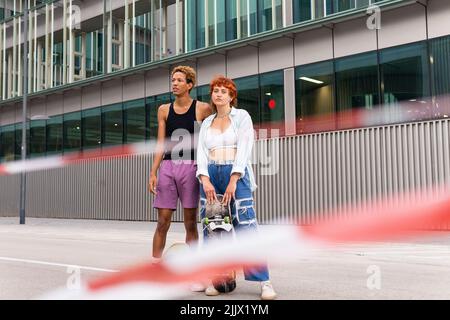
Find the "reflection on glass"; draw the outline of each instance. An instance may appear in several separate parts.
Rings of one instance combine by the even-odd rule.
[[[430,110],[431,106],[429,97],[430,93],[430,83],[427,58],[427,49],[425,43],[420,43],[416,44],[380,50],[381,73],[384,86],[384,97],[385,105],[390,108],[391,114],[395,115],[399,101],[407,101],[411,112],[415,114],[411,120],[422,120],[430,117]]]
[[[260,107],[259,103],[260,101],[260,96],[259,81],[258,76],[252,76],[233,80],[236,82],[237,89],[237,108],[244,109],[248,111],[255,126],[261,123]]]
[[[270,30],[272,30],[272,0],[258,0],[258,32],[262,32]]]
[[[21,155],[22,135],[22,123],[16,123],[15,126],[15,160],[19,160],[21,159]],[[26,131],[27,137],[27,142],[28,140],[29,131],[28,127]]]
[[[125,143],[139,142],[145,139],[146,135],[146,125],[145,104],[145,100],[143,99],[136,100],[124,102],[124,112],[125,134]]]
[[[146,98],[146,104],[147,122],[149,125],[149,135],[148,137],[152,138],[156,138],[158,133],[158,121],[157,116],[159,107],[163,104],[169,103],[172,101],[170,92],[165,94],[155,96]]]
[[[102,131],[103,137],[102,141],[104,145],[115,145],[123,143],[123,117],[122,104],[116,104],[102,107]]]
[[[63,144],[63,127],[62,122],[63,118],[60,114],[59,116],[52,116],[47,122],[46,130],[47,144],[47,154],[51,154],[58,153],[62,152]]]
[[[297,133],[327,130],[334,129],[334,119],[333,115],[334,111],[333,94],[334,94],[333,73],[333,61],[326,61],[309,65],[297,67],[296,72],[296,103],[297,129]]]
[[[368,53],[344,58],[336,60],[337,104],[338,111],[356,108],[365,108],[370,109],[379,103],[379,95],[377,57],[376,52]]]
[[[28,149],[30,157],[34,157],[41,156],[45,155],[46,149],[46,120],[38,120],[36,121],[30,121],[30,132],[29,145]]]
[[[430,52],[431,56],[430,60],[431,69],[433,77],[433,95],[435,96],[436,100],[434,111],[434,115],[437,117],[441,117],[446,118],[450,117],[450,41],[450,37],[444,37],[442,38],[434,39],[430,41]]]
[[[205,85],[203,86],[197,87],[197,92],[196,96],[198,101],[201,101],[210,104],[211,102],[210,89],[209,85]],[[194,97],[194,94],[191,95]]]
[[[74,113],[64,114],[64,124],[63,129],[64,147],[64,151],[77,151],[81,149],[81,112],[72,112]]]
[[[1,136],[1,147],[0,151],[1,151],[0,157],[3,162],[12,161],[16,160],[15,159],[15,125],[13,124],[2,127]]]
[[[192,0],[185,2],[186,17],[189,17],[189,21],[185,22],[187,41],[186,45],[187,51],[191,51],[197,49],[205,47],[205,4],[204,0]]]
[[[279,134],[283,134],[285,113],[284,110],[284,75],[282,70],[259,75],[260,79],[261,104],[260,108],[261,112],[261,120],[263,127],[277,128],[281,130]]]
[[[83,149],[96,148],[100,146],[101,142],[101,109],[99,106],[98,108],[88,109],[82,111],[82,143]]]

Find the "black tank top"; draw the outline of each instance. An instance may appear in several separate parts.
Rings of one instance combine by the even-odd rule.
[[[196,118],[196,105],[197,101],[193,100],[191,105],[187,112],[183,114],[177,114],[174,109],[173,103],[170,104],[168,117],[166,123],[166,144],[164,160],[172,160],[172,152],[176,153],[178,159],[189,160],[194,160],[194,149],[190,149],[190,155],[184,156],[183,150],[180,146],[180,142],[186,139],[191,138],[191,146],[195,149],[194,142],[194,134]],[[189,131],[190,136],[187,137],[183,135],[183,132]],[[180,130],[178,131],[173,135],[176,130]],[[172,141],[172,136],[173,138],[176,141]]]

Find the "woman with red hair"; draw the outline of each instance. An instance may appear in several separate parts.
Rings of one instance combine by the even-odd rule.
[[[248,112],[242,109],[237,109],[237,91],[235,83],[230,79],[223,76],[218,76],[211,81],[210,85],[211,103],[213,114],[204,120],[200,130],[197,154],[197,176],[201,183],[200,190],[201,205],[200,214],[204,218],[206,204],[217,202],[217,194],[223,194],[222,203],[230,205],[234,227],[237,233],[243,230],[257,231],[257,224],[252,193],[256,188],[254,176],[250,162],[251,153],[254,142],[254,130],[252,120]],[[249,281],[259,281],[261,285],[261,300],[275,300],[276,294],[269,279],[268,267],[264,265],[259,267],[244,267],[245,279]],[[220,293],[214,286],[210,285],[205,291],[206,295],[214,296]]]

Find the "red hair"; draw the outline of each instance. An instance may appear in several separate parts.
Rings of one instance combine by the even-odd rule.
[[[223,87],[228,89],[229,90],[229,94],[232,100],[231,99],[230,105],[234,107],[236,106],[237,102],[237,90],[236,85],[233,80],[224,76],[220,75],[216,77],[210,82],[210,95],[212,96],[213,91],[215,87]],[[211,105],[214,111],[217,112],[217,108],[211,100]]]

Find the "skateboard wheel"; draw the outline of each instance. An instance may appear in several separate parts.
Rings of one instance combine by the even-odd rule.
[[[209,219],[207,218],[204,219],[204,224],[207,225],[209,224]]]
[[[224,222],[228,224],[229,222],[230,224],[230,219],[227,215],[224,219]]]

